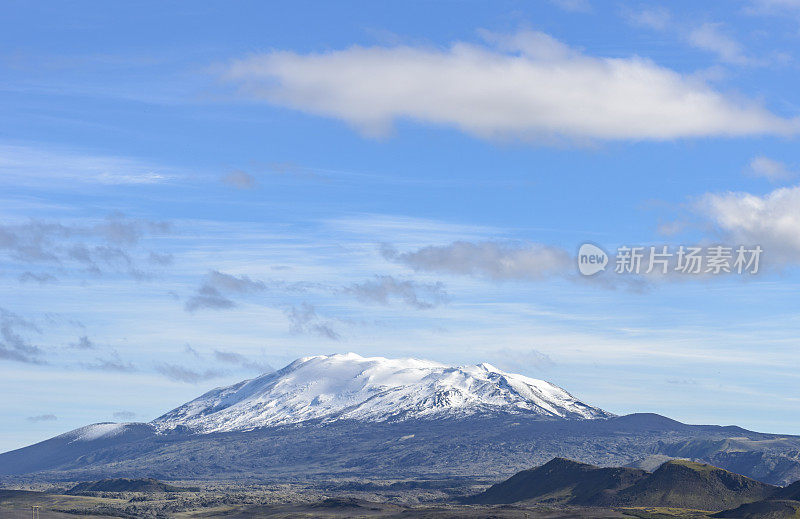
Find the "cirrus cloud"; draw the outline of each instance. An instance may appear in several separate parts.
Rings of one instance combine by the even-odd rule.
[[[25,418],[30,422],[38,422],[53,421],[57,420],[57,416],[53,414],[43,414],[41,415],[32,416]]]
[[[797,172],[789,168],[785,163],[763,156],[756,156],[750,162],[747,171],[750,175],[765,178],[771,182],[777,182],[789,180],[797,175]]]
[[[551,274],[562,274],[568,272],[572,264],[571,256],[566,250],[546,245],[534,243],[517,244],[490,241],[478,242],[457,241],[443,246],[427,246],[415,251],[401,253],[388,246],[384,246],[381,252],[386,259],[407,265],[414,270],[486,277],[495,280],[523,280],[540,279]]]
[[[197,290],[195,294],[188,298],[184,306],[186,311],[193,312],[199,309],[229,309],[237,306],[236,302],[229,298],[228,293],[243,294],[265,290],[266,286],[263,282],[252,279],[245,275],[239,276],[230,275],[213,269],[206,276],[204,281]]]
[[[352,294],[362,301],[376,302],[387,306],[393,298],[399,300],[410,306],[419,309],[429,309],[447,302],[448,296],[442,283],[419,283],[409,280],[400,280],[388,275],[377,275],[374,279],[350,285],[343,290],[347,293]]]

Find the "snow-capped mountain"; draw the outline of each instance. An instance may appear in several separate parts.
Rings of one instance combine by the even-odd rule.
[[[654,454],[671,457],[691,446],[708,445],[698,459],[782,486],[796,480],[800,471],[797,455],[800,437],[765,435],[734,427],[688,425],[648,413],[617,417],[581,402],[559,387],[543,381],[504,372],[488,364],[453,367],[423,360],[370,358],[349,354],[301,358],[278,372],[213,390],[149,423],[95,423],[13,451],[0,454],[0,479],[22,475],[59,481],[94,480],[112,477],[141,477],[156,474],[172,480],[255,477],[273,480],[304,477],[339,480],[344,474],[359,479],[455,478],[504,476],[559,456],[595,464],[629,465]],[[734,438],[743,450],[734,454],[717,448]]]
[[[452,367],[429,361],[413,359],[366,358],[353,353],[300,358],[279,371],[225,387],[215,389],[171,411],[150,423],[160,432],[183,426],[200,433],[243,431],[264,427],[297,423],[309,420],[334,421],[343,419],[376,422],[393,421],[422,418],[455,418],[487,413],[527,414],[544,418],[593,419],[613,416],[600,409],[582,403],[563,389],[548,382],[502,371],[488,364]]]

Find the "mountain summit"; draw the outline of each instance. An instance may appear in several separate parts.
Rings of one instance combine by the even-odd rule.
[[[279,371],[229,386],[215,389],[167,413],[151,422],[160,432],[184,426],[198,433],[242,431],[314,420],[325,422],[348,420],[375,422],[395,422],[409,419],[456,418],[487,414],[521,414],[546,418],[591,419],[611,417],[609,413],[579,401],[563,389],[548,382],[502,371],[489,364],[455,367],[418,359],[389,359],[381,357],[365,357],[352,353],[300,358]]]

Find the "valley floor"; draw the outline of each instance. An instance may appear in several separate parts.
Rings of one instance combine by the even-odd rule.
[[[322,486],[288,485],[238,485],[209,483],[199,492],[153,493],[121,492],[74,496],[62,494],[63,490],[53,488],[46,491],[0,490],[0,516],[4,519],[26,519],[32,516],[31,506],[39,506],[41,519],[73,519],[77,517],[106,518],[201,519],[289,518],[340,519],[344,518],[473,519],[561,519],[574,518],[595,519],[636,517],[643,518],[695,518],[708,517],[707,513],[684,510],[652,509],[625,509],[507,505],[486,506],[457,504],[458,495],[475,489],[464,487],[402,490],[386,492],[329,490]]]

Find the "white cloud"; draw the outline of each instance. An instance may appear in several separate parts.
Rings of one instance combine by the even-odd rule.
[[[757,12],[779,12],[785,10],[795,10],[800,9],[800,0],[752,0],[752,8]]]
[[[627,11],[623,14],[631,24],[639,26],[661,31],[666,30],[669,26],[672,18],[669,10],[662,6],[658,6],[643,9],[639,11]]]
[[[747,171],[750,175],[766,178],[772,182],[777,182],[789,180],[796,176],[797,172],[790,169],[786,164],[769,158],[764,156],[756,156],[750,162]]]
[[[257,182],[253,176],[241,170],[234,170],[222,177],[222,182],[238,189],[251,189],[257,187]]]
[[[43,415],[39,415],[27,417],[27,420],[31,422],[53,421],[57,420],[57,416],[53,414],[41,414]]]
[[[691,31],[688,36],[688,40],[690,44],[698,48],[715,54],[724,62],[732,64],[747,64],[753,61],[746,56],[740,44],[730,36],[721,30],[721,24],[715,23],[706,23]]]
[[[480,276],[496,280],[511,280],[540,279],[552,274],[563,274],[571,271],[572,259],[566,251],[558,248],[534,243],[520,244],[502,243],[489,241],[476,243],[463,241],[458,241],[444,246],[427,246],[416,251],[400,253],[390,248],[385,248],[383,253],[386,258],[406,265],[417,271],[421,271]]]
[[[232,293],[244,294],[263,291],[267,287],[262,281],[254,280],[246,275],[237,276],[224,273],[212,269],[206,276],[203,283],[199,286],[194,295],[187,299],[185,306],[186,311],[193,312],[199,309],[213,309],[217,310],[234,308],[238,305],[227,296]]]
[[[798,130],[798,121],[782,118],[753,103],[730,98],[697,80],[639,57],[607,58],[589,56],[568,48],[542,33],[523,32],[511,37],[494,37],[495,44],[475,45],[457,42],[445,49],[403,46],[358,48],[303,55],[290,51],[273,51],[232,62],[223,77],[240,85],[243,92],[257,99],[318,115],[342,119],[370,136],[386,135],[398,118],[453,127],[482,138],[601,140],[645,139],[654,140],[709,136],[738,136],[758,134],[792,134]]]
[[[590,12],[592,8],[591,3],[587,0],[550,0],[551,3],[564,10],[570,12],[581,12],[583,13]]]
[[[412,307],[419,309],[431,309],[448,301],[448,295],[442,283],[420,283],[409,280],[400,280],[388,275],[377,275],[374,279],[345,287],[344,292],[355,295],[359,300],[387,305],[393,300],[399,300]]]
[[[733,192],[718,194],[707,194],[698,201],[696,208],[713,222],[734,244],[753,245],[762,245],[764,260],[773,264],[780,263],[800,263],[800,186],[779,188],[763,196],[754,195],[749,193]]]

